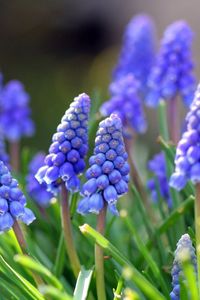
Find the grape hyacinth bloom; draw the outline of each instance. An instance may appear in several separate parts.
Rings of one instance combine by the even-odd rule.
[[[8,230],[13,226],[15,221],[19,220],[23,222],[28,225],[34,221],[35,217],[32,211],[28,208],[26,208],[26,199],[23,193],[20,189],[17,180],[13,178],[11,174],[5,164],[0,160],[0,234]]]
[[[119,61],[113,73],[113,80],[115,81],[125,76],[130,73],[134,75],[136,79],[141,83],[140,87],[145,89],[146,85],[147,78],[152,67],[154,62],[155,56],[155,46],[156,42],[155,27],[153,22],[151,18],[147,15],[138,15],[133,18],[127,26],[124,34],[123,43],[122,49],[120,54]]]
[[[64,181],[67,190],[74,192],[78,191],[80,186],[80,181],[78,177],[83,171],[85,168],[85,164],[84,159],[88,150],[88,118],[90,107],[90,100],[89,96],[83,93],[74,99],[69,108],[65,113],[60,123],[57,128],[57,132],[52,136],[52,143],[49,149],[49,153],[44,160],[44,165],[37,171],[36,178],[41,184],[46,182],[48,191],[57,194],[59,185]]]
[[[38,152],[32,159],[29,165],[29,173],[26,178],[27,185],[26,183],[26,185],[27,191],[30,196],[39,206],[43,207],[47,207],[50,203],[52,198],[53,198],[53,194],[52,193],[47,191],[47,184],[44,182],[41,184],[36,180],[35,175],[39,169],[41,167],[44,165],[45,153],[41,152]]]
[[[147,187],[151,192],[151,194],[153,201],[157,202],[159,198],[158,194],[158,190],[161,196],[166,202],[169,208],[171,208],[172,204],[172,200],[170,196],[170,192],[169,187],[167,176],[166,162],[165,158],[164,153],[161,152],[153,157],[153,159],[148,162],[148,169],[153,173],[155,177],[148,180],[147,183]]]
[[[179,283],[180,277],[183,281],[184,279],[182,267],[182,259],[184,259],[184,255],[190,259],[192,265],[193,265],[195,272],[197,271],[197,261],[195,253],[195,250],[193,246],[190,238],[188,234],[184,234],[178,242],[177,247],[175,252],[175,256],[173,264],[172,273],[171,271],[172,277],[172,286],[173,288],[171,293],[170,294],[171,300],[180,300],[180,281]]]
[[[193,33],[191,29],[188,24],[184,21],[177,21],[168,27],[167,28],[161,42],[160,50],[157,57],[157,61],[150,74],[148,81],[149,93],[146,99],[146,104],[151,107],[156,107],[162,99],[166,100],[170,100],[174,99],[179,94],[183,100],[184,104],[188,107],[191,103],[194,94],[195,86],[195,77],[193,73],[194,65],[192,59],[192,47]]]
[[[143,133],[146,131],[147,125],[143,109],[141,100],[139,97],[138,92],[139,84],[132,74],[129,74],[117,81],[112,83],[110,87],[111,98],[106,102],[102,106],[100,110],[103,116],[108,116],[112,113],[118,114],[122,121],[125,134],[128,134],[131,128],[138,133]]]
[[[170,186],[178,190],[179,191],[184,188],[187,182],[190,180],[195,184],[200,182],[200,150],[199,146],[200,140],[200,130],[199,132],[200,126],[200,85],[199,85],[195,94],[194,100],[186,117],[187,128],[178,144],[176,152],[175,161],[175,171],[172,175],[170,179]]]
[[[116,207],[117,199],[128,191],[129,173],[129,166],[127,160],[128,156],[125,149],[122,133],[122,124],[120,119],[117,115],[113,114],[111,116],[101,122],[100,122],[95,141],[94,154],[90,157],[89,162],[90,166],[86,172],[87,181],[83,186],[81,192],[83,199],[79,202],[77,210],[80,214],[94,213],[99,214],[107,202],[108,208],[113,214],[118,215],[118,212]]]
[[[5,136],[9,141],[14,142],[18,141],[24,136],[32,136],[34,133],[34,125],[31,119],[31,111],[29,107],[30,98],[28,94],[25,90],[23,84],[19,81],[15,80],[11,80],[1,89],[0,96],[0,125],[3,131]]]

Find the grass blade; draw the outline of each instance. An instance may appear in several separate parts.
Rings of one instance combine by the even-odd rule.
[[[76,285],[74,292],[74,300],[85,300],[87,297],[91,280],[94,268],[87,270],[82,266],[77,280]]]

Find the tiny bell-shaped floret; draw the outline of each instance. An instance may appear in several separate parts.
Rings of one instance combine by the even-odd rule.
[[[194,246],[193,248],[191,240],[188,234],[184,234],[179,241],[178,241],[176,250],[174,256],[174,260],[172,269],[171,273],[172,277],[172,291],[170,294],[171,300],[180,300],[180,279],[184,281],[184,277],[182,267],[182,263],[184,258],[189,259],[194,268],[195,273],[197,270],[197,261]]]
[[[127,155],[125,149],[122,133],[122,124],[120,119],[117,114],[112,114],[110,117],[104,120],[99,124],[99,128],[96,135],[94,153],[89,160],[90,166],[86,172],[86,178],[87,180],[83,185],[81,192],[83,199],[80,200],[77,210],[80,214],[94,213],[98,214],[107,203],[109,211],[114,214],[118,214],[116,206],[118,198],[128,192],[129,170],[129,166],[127,162]],[[106,144],[105,138],[109,141]]]
[[[0,233],[4,232],[10,229],[14,225],[15,220],[19,220],[23,222],[28,225],[34,221],[35,217],[33,213],[30,209],[26,208],[26,199],[24,195],[20,189],[18,183],[16,179],[13,179],[8,169],[2,161],[0,161]]]
[[[49,205],[53,197],[52,193],[47,191],[47,184],[44,182],[41,184],[36,180],[35,175],[39,169],[40,168],[44,165],[45,154],[43,152],[39,152],[34,156],[29,164],[29,172],[26,178],[26,188],[28,193],[33,200],[40,206],[45,207]]]
[[[74,193],[80,189],[80,181],[78,177],[83,171],[85,168],[85,164],[84,159],[88,150],[88,120],[90,108],[90,97],[84,93],[76,97],[62,118],[60,123],[57,128],[57,132],[52,136],[52,144],[50,145],[49,152],[44,161],[44,165],[37,171],[36,178],[40,184],[46,183],[48,191],[57,194],[61,182],[65,182],[66,189]]]

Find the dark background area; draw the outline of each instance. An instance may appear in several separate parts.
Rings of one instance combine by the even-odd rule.
[[[186,19],[195,32],[194,51],[196,63],[197,75],[200,68],[200,25],[199,12],[200,4],[198,0],[194,1],[182,0],[175,1],[137,0],[106,0],[77,0],[73,1],[53,0],[44,0],[36,1],[26,0],[6,1],[0,0],[0,66],[6,81],[14,78],[22,81],[31,96],[31,105],[33,112],[33,118],[36,124],[36,135],[31,139],[26,139],[25,143],[38,149],[47,149],[52,134],[69,104],[75,96],[82,92],[88,92],[92,98],[97,90],[100,94],[102,101],[108,98],[107,88],[109,84],[111,72],[117,58],[121,44],[122,35],[126,25],[133,15],[144,12],[149,14],[155,19],[159,39],[166,26],[177,19]],[[141,139],[142,143],[147,143],[157,136],[154,112],[150,111],[147,116],[151,121],[148,133]]]

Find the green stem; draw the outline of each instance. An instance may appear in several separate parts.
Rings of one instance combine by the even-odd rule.
[[[196,239],[196,246],[197,260],[197,264],[198,284],[199,292],[200,290],[200,183],[199,183],[197,184],[196,185],[196,190],[195,207],[195,221]]]
[[[124,285],[124,281],[122,277],[120,277],[118,281],[117,287],[115,291],[114,292],[114,299],[112,300],[117,300],[122,299],[122,290]]]
[[[169,101],[168,118],[168,122],[170,126],[170,135],[171,139],[175,145],[176,144],[177,144],[179,140],[180,136],[180,131],[179,116],[178,111],[179,113],[178,106],[178,99],[179,98],[175,97]]]
[[[167,141],[169,140],[168,126],[167,119],[166,109],[166,105],[165,101],[161,100],[163,101],[160,101],[160,103],[158,107],[158,120],[160,131],[160,133],[164,140]]]
[[[96,282],[97,296],[98,300],[106,300],[105,288],[104,273],[104,262],[103,251],[101,247],[99,245],[95,244],[95,264],[96,278]],[[101,234],[103,235],[105,230],[105,226],[106,214],[107,207],[105,205],[104,207],[100,212],[97,219],[97,231]]]
[[[61,188],[61,212],[62,224],[62,228],[64,233],[66,248],[71,266],[71,267],[76,278],[77,278],[81,267],[80,266],[79,258],[78,258],[75,247],[73,239],[72,229],[70,217],[70,212],[68,200],[68,193],[67,191],[64,183],[62,183]]]

